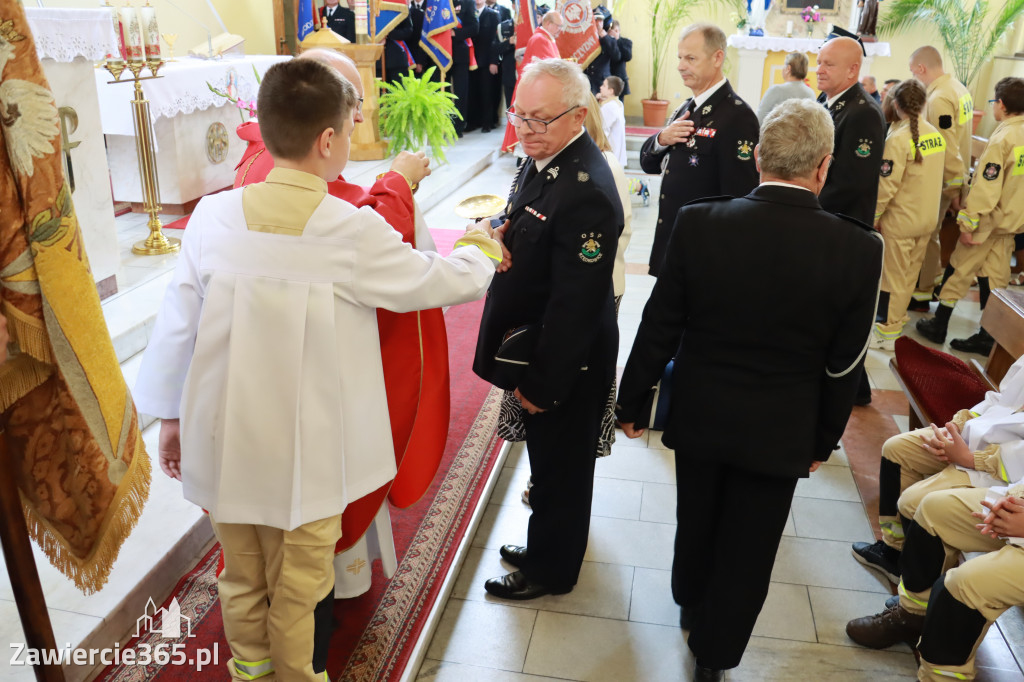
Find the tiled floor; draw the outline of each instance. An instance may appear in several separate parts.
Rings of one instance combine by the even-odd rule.
[[[672,602],[669,583],[675,520],[675,470],[672,452],[663,447],[658,432],[630,442],[620,432],[611,456],[597,461],[590,541],[579,583],[572,593],[516,603],[494,599],[483,590],[483,581],[511,570],[499,560],[497,548],[506,543],[525,544],[529,508],[519,500],[530,471],[524,446],[514,447],[505,463],[417,678],[421,682],[463,681],[528,682],[537,680],[636,681],[689,679],[694,662],[678,626],[679,608]],[[903,680],[915,678],[916,660],[904,644],[883,652],[860,648],[847,638],[844,627],[849,619],[878,611],[891,590],[887,581],[853,561],[849,543],[872,538],[872,528],[844,451],[839,451],[812,477],[799,483],[772,577],[771,589],[741,666],[728,674],[731,680]],[[620,311],[619,367],[625,364],[654,278],[630,273]],[[657,205],[647,207],[634,203],[633,236],[626,261],[641,266],[648,261]],[[978,680],[1024,680],[997,629],[993,629],[996,646]],[[887,366],[892,354],[871,350],[866,364],[873,389],[899,390]],[[976,301],[959,304],[950,327],[950,339],[973,334],[980,316]],[[500,159],[487,174],[498,171],[511,160]],[[896,425],[906,430],[906,417],[898,416]],[[651,193],[657,197],[657,179]]]

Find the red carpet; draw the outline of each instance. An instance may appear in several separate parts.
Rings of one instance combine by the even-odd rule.
[[[189,214],[164,225],[163,224],[163,229],[179,229],[184,230],[187,226],[191,214]]]
[[[360,681],[399,679],[447,574],[492,467],[501,441],[495,434],[500,394],[472,373],[470,365],[483,303],[479,301],[450,308],[445,316],[448,331],[451,383],[452,417],[444,458],[431,488],[420,502],[405,510],[391,509],[393,533],[400,563],[394,578],[386,581],[377,566],[371,590],[358,598],[335,601],[335,615],[338,625],[332,639],[328,668],[331,680]],[[220,548],[216,545],[178,585],[162,606],[177,598],[182,615],[192,619],[192,638],[185,632],[176,640],[161,638],[159,631],[129,641],[122,650],[151,645],[183,643],[186,660],[195,660],[198,651],[219,648],[219,663],[198,672],[194,665],[111,666],[95,679],[107,682],[154,680],[161,682],[183,682],[187,680],[229,681],[225,663],[231,655],[224,637],[215,574]]]

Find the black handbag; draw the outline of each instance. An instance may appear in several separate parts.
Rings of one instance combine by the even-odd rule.
[[[508,331],[504,336],[501,344],[495,353],[495,375],[492,383],[500,388],[511,390],[517,388],[530,363],[536,349],[542,325],[532,324],[518,327]]]

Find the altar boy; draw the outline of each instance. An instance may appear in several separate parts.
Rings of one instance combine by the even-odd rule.
[[[225,631],[233,657],[227,664],[234,680],[250,680],[274,674],[281,680],[322,680],[324,671],[313,669],[314,606],[334,585],[332,561],[345,505],[388,482],[396,473],[375,316],[377,306],[399,312],[459,303],[483,296],[502,252],[484,228],[469,230],[448,258],[413,250],[379,215],[327,194],[327,180],[338,178],[347,161],[357,94],[334,70],[314,60],[293,60],[270,67],[257,95],[263,139],[276,164],[265,182],[203,198],[194,212],[140,372],[135,394],[139,410],[161,418],[160,459],[164,472],[182,481],[185,498],[207,509],[224,553],[225,567],[218,581]]]

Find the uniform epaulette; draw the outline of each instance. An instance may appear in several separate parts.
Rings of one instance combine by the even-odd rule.
[[[687,206],[710,202],[730,200],[736,198],[728,195],[721,195],[723,196],[704,197],[692,200],[682,205]]]
[[[853,224],[873,235],[880,235],[873,227],[857,219],[841,213],[837,213],[836,216],[843,220]]]

